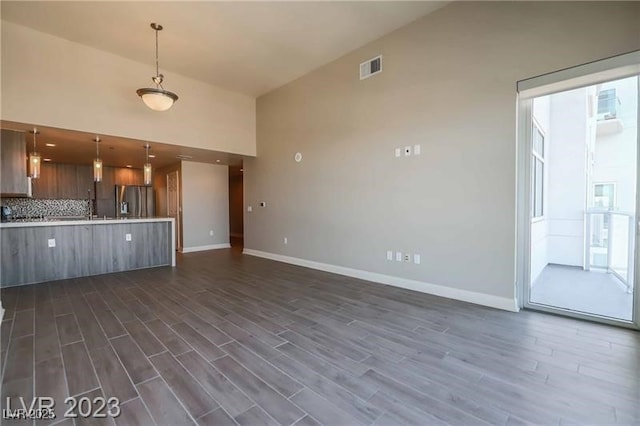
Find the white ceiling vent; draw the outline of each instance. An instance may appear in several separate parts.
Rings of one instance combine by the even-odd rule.
[[[370,77],[381,72],[382,72],[382,55],[378,56],[360,64],[360,80],[362,80]]]

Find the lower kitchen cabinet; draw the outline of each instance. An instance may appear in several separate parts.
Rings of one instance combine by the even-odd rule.
[[[2,252],[0,276],[0,286],[5,287],[137,269],[175,264],[172,233],[173,221],[166,219],[158,219],[154,221],[129,222],[113,221],[84,221],[80,224],[67,225],[63,222],[55,222],[46,225],[2,227],[0,242]],[[131,236],[129,241],[127,235]]]

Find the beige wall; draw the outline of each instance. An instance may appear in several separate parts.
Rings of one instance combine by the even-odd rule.
[[[206,248],[225,244],[229,245],[229,198],[228,167],[226,166],[183,161],[181,167],[182,193],[183,233],[183,251]],[[213,236],[208,235],[210,230],[214,232]]]
[[[355,269],[425,284],[427,290],[497,306],[513,305],[515,276],[516,82],[525,78],[640,48],[640,3],[475,2],[461,3],[453,3],[257,100],[257,130],[258,158],[245,160],[245,201],[254,211],[245,213],[245,248]],[[383,73],[363,81],[358,80],[358,63],[383,53]],[[386,249],[421,254],[421,265],[386,261]],[[394,159],[394,148],[421,143],[422,155]],[[305,156],[300,164],[292,159],[297,150]],[[256,206],[266,200],[267,207]]]
[[[225,90],[163,70],[166,88],[178,94],[180,98],[173,108],[165,112],[156,112],[147,108],[136,94],[136,88],[152,86],[151,77],[156,72],[153,67],[1,20],[2,80],[2,119],[6,120],[138,139],[221,151],[246,155],[255,155],[255,99]]]

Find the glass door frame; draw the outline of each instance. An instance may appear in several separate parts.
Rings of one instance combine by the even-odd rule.
[[[597,322],[640,330],[640,273],[639,269],[640,237],[638,233],[640,229],[640,164],[640,50],[624,56],[631,55],[632,73],[627,70],[624,76],[615,75],[608,78],[603,77],[603,72],[594,73],[592,78],[587,71],[595,69],[591,63],[558,72],[556,79],[548,74],[540,76],[541,84],[552,82],[550,91],[538,94],[522,96],[519,89],[517,94],[516,113],[517,126],[516,139],[516,194],[516,295],[519,307]],[[536,97],[600,83],[634,75],[638,78],[638,119],[636,173],[636,204],[635,221],[636,225],[635,252],[633,258],[634,279],[632,320],[628,321],[531,302],[531,234],[532,212],[531,208],[532,192],[532,164],[531,159],[533,132],[533,99]],[[607,63],[611,63],[611,58],[603,60],[600,67],[606,76]],[[572,78],[578,84],[562,86],[564,80],[568,81],[577,74],[580,78]],[[587,68],[580,72],[581,67]],[[615,65],[620,61],[613,61]]]

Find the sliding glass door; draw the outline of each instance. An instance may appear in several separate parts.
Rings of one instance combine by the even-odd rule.
[[[538,88],[537,95],[521,96],[519,112],[519,282],[523,307],[629,326],[637,326],[639,318],[636,265],[638,256],[638,156],[639,78],[637,73],[607,80],[602,73],[593,76],[593,83],[589,85],[589,76],[583,76],[575,86],[567,81],[563,90],[562,81],[557,81],[546,91]]]

